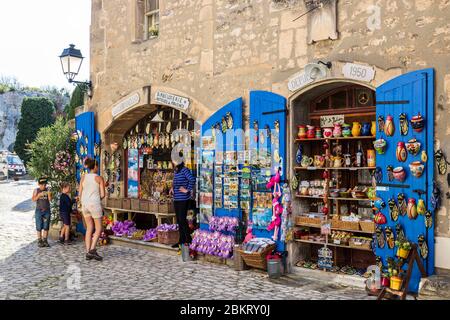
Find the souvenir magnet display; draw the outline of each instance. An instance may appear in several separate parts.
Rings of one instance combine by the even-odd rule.
[[[428,248],[424,235],[423,236],[422,234],[418,236],[418,245],[421,257],[424,259],[426,259],[428,256],[428,252],[429,252]]]
[[[401,113],[399,117],[400,121],[400,132],[403,136],[407,135],[409,130],[409,126],[406,114],[405,113]]]

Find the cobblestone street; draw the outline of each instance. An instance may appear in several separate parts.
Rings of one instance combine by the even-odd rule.
[[[117,246],[101,247],[98,252],[105,257],[104,262],[85,261],[82,243],[67,248],[50,241],[52,248],[37,248],[35,239],[34,218],[34,207],[30,200],[34,183],[29,181],[0,182],[0,299],[174,299],[264,299],[275,300],[298,299],[368,299],[364,290],[327,284],[310,279],[302,279],[294,284],[282,280],[275,282],[269,280],[265,273],[254,271],[237,272],[226,266],[196,262],[183,263],[180,257]]]

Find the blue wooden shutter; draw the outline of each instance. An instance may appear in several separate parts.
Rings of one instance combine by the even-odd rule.
[[[401,192],[405,194],[407,199],[414,198],[417,202],[420,196],[412,190],[420,189],[427,193],[421,197],[426,201],[427,209],[431,210],[431,198],[434,175],[434,154],[433,150],[434,138],[434,69],[426,69],[405,74],[391,80],[377,88],[376,93],[377,104],[376,111],[377,120],[380,115],[385,118],[389,115],[394,117],[395,131],[394,136],[388,138],[383,132],[377,131],[377,139],[383,138],[388,142],[385,155],[377,155],[377,167],[381,168],[383,175],[382,181],[377,193],[387,204],[389,199],[393,198],[397,201],[397,195]],[[397,223],[401,224],[409,241],[416,243],[419,235],[423,234],[426,238],[429,250],[428,258],[422,261],[428,274],[434,274],[434,222],[432,228],[426,229],[424,222],[424,217],[420,215],[414,220],[410,220],[407,215],[399,217],[396,222],[391,220],[388,205],[386,208],[382,211],[387,218],[387,224],[383,225],[383,229],[388,226],[395,232],[395,227]],[[409,163],[420,160],[420,153],[415,156],[408,154],[407,162],[399,162],[396,157],[396,148],[399,141],[407,142],[414,137],[421,143],[421,149],[427,152],[428,158],[423,175],[419,178],[412,176],[409,167]],[[422,132],[418,133],[413,130],[409,122],[409,132],[405,137],[400,134],[399,116],[402,112],[407,115],[408,121],[419,113],[425,118],[426,126]],[[406,180],[402,183],[388,180],[387,169],[388,164],[394,167],[402,166],[407,173]],[[387,257],[395,257],[397,247],[389,250],[386,244],[385,249],[376,248],[376,255],[382,257],[385,266]],[[417,292],[420,279],[420,273],[415,265],[411,279],[409,291]],[[397,187],[388,186],[389,184],[400,185]]]
[[[284,97],[267,91],[252,91],[250,94],[250,128],[253,128],[253,124],[257,121],[259,129],[263,129],[267,126],[271,129],[275,129],[275,122],[278,121],[280,125],[279,148],[280,157],[283,159],[281,164],[283,171],[282,181],[286,179],[286,135],[287,129],[286,100]],[[253,234],[258,237],[263,237],[268,238],[272,237],[273,233],[263,229],[254,229]],[[250,149],[253,150],[258,147],[258,143],[254,137],[250,137]],[[277,245],[277,249],[281,251],[285,248],[284,243],[278,242]],[[251,214],[251,219],[253,218]]]
[[[82,159],[87,156],[93,158],[95,157],[97,161],[100,161],[100,154],[96,156],[94,152],[96,144],[101,146],[100,135],[95,129],[95,116],[94,112],[86,112],[76,116],[75,121],[76,125],[75,126],[77,133],[79,130],[82,134],[82,139],[78,139],[77,144],[77,153],[79,158]],[[83,166],[78,162],[76,172],[77,178],[78,183],[81,177],[80,173],[83,168]],[[87,149],[87,154],[83,155],[80,154],[80,147],[82,146]],[[85,137],[89,138],[88,139],[88,143],[85,142]]]
[[[214,126],[221,123],[223,118],[229,113],[230,113],[233,119],[233,129],[243,129],[243,115],[242,110],[243,102],[242,98],[235,99],[237,100],[232,101],[221,108],[211,116],[208,120],[203,123],[201,131],[203,137],[211,134],[210,129]],[[236,136],[233,138],[225,139],[232,136],[234,130],[231,130],[220,136],[223,139],[217,139],[216,144],[216,151],[239,151],[243,150],[243,144],[244,142],[241,136]],[[234,210],[230,210],[222,208],[215,208],[213,205],[213,215],[218,216],[242,217],[241,210],[240,208]],[[207,223],[201,223],[200,225],[201,229],[207,230],[209,228]],[[201,175],[202,171],[201,162],[201,156],[200,159],[200,165],[199,174]],[[215,184],[213,180],[213,202],[215,194],[214,192]],[[226,143],[226,141],[233,141],[233,143]],[[202,211],[201,204],[200,202],[200,211]],[[200,151],[204,153],[204,150]],[[223,194],[222,196],[222,202],[223,200]],[[214,176],[214,171],[212,173]]]

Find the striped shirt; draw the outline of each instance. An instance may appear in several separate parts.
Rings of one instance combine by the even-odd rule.
[[[188,168],[184,167],[180,170],[175,172],[173,181],[174,201],[185,201],[191,199],[191,192],[194,188],[196,179]],[[190,191],[187,193],[183,193],[179,190],[181,186],[185,188]]]

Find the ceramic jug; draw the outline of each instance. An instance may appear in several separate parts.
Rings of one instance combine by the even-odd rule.
[[[299,125],[298,128],[298,139],[305,139],[306,137],[306,126],[304,125]]]
[[[343,124],[342,135],[345,137],[350,137],[351,135],[351,125],[347,124]]]
[[[315,127],[311,125],[307,125],[307,129],[306,136],[308,139],[311,139],[315,137]]]
[[[333,165],[333,167],[338,168],[342,167],[342,166],[344,163],[344,159],[340,156],[335,156],[337,157],[333,157],[331,158]]]
[[[362,125],[361,132],[362,136],[370,136],[371,134],[371,123],[367,122],[364,122]]]
[[[353,136],[356,137],[360,136],[361,132],[361,124],[358,122],[353,122],[352,133]]]
[[[307,167],[312,165],[314,160],[313,158],[307,156],[303,156],[301,163],[302,168],[303,167]]]
[[[372,121],[371,128],[371,132],[372,136],[376,136],[376,129],[377,131],[376,126],[376,121]]]
[[[315,155],[314,158],[314,165],[315,167],[319,167],[320,168],[324,166],[325,161],[325,157],[320,155]]]
[[[335,137],[341,137],[342,133],[342,129],[341,124],[337,123],[334,124],[333,135]]]
[[[417,209],[417,213],[421,215],[424,215],[426,211],[426,207],[425,204],[424,199],[420,199],[418,200]]]

